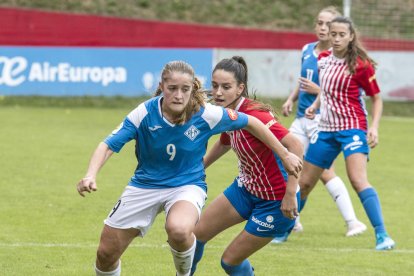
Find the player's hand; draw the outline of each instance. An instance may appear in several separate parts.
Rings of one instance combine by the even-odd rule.
[[[375,128],[369,128],[367,135],[368,143],[368,144],[370,147],[371,148],[375,148],[378,144],[379,143],[378,130]]]
[[[299,80],[299,82],[301,90],[311,94],[319,94],[320,91],[320,87],[315,83],[310,80],[306,79],[307,78],[300,77]]]
[[[282,114],[287,117],[291,113],[293,108],[293,104],[292,100],[288,99],[287,99],[285,103],[282,106]]]
[[[296,219],[296,218],[299,214],[298,209],[298,205],[296,195],[295,193],[292,194],[286,193],[282,199],[281,208],[280,208],[284,216],[290,219]]]
[[[305,111],[305,117],[309,119],[313,119],[312,120],[315,118],[316,108],[312,105],[308,107]]]
[[[302,158],[300,158],[294,154],[290,152],[288,152],[286,156],[282,159],[282,162],[284,167],[288,173],[288,174],[298,177],[303,167],[303,163]]]
[[[91,191],[97,191],[97,186],[95,178],[91,177],[85,177],[81,179],[77,185],[77,190],[79,194],[83,197],[85,196],[84,193],[86,192],[91,193]]]

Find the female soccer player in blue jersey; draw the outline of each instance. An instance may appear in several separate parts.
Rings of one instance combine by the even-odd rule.
[[[344,155],[348,177],[354,189],[358,194],[368,217],[375,230],[377,250],[388,250],[394,248],[395,243],[388,235],[384,224],[380,202],[376,191],[369,182],[367,176],[367,166],[369,147],[374,148],[378,143],[378,129],[382,111],[382,100],[379,94],[380,90],[377,83],[375,73],[375,62],[370,58],[365,50],[361,45],[352,21],[345,17],[335,17],[329,25],[329,33],[332,49],[321,53],[318,58],[319,76],[321,91],[314,102],[304,111],[307,117],[314,118],[316,109],[321,105],[321,116],[319,124],[319,132],[312,137],[308,151],[305,156],[304,170],[299,181],[303,196],[307,197],[315,185],[323,170],[329,168],[336,157],[342,151]],[[363,96],[368,95],[372,102],[372,119],[369,127]]]
[[[215,143],[204,159],[205,166],[207,167],[232,148],[238,157],[239,174],[231,185],[209,205],[203,213],[195,231],[197,243],[192,272],[195,272],[197,264],[202,258],[205,244],[219,233],[232,226],[245,222],[245,227],[231,242],[224,251],[221,260],[221,264],[226,273],[230,275],[253,275],[253,269],[247,258],[266,245],[276,236],[282,236],[293,228],[298,209],[299,186],[297,177],[287,175],[284,168],[276,154],[247,130],[233,130],[220,135],[220,140]],[[246,63],[242,57],[235,56],[230,59],[223,59],[214,67],[212,78],[212,93],[215,103],[220,106],[229,107],[233,109],[255,117],[264,123],[277,139],[290,151],[299,156],[303,155],[303,148],[299,140],[277,121],[272,112],[271,107],[255,100],[249,99],[247,84],[248,72]]]
[[[332,19],[340,14],[335,7],[330,6],[325,8],[320,11],[316,19],[315,31],[319,41],[307,44],[303,47],[302,52],[301,75],[299,79],[299,83],[283,105],[281,110],[286,117],[291,113],[295,101],[298,101],[296,116],[289,130],[299,138],[304,146],[305,153],[307,151],[311,137],[318,131],[319,114],[312,120],[305,117],[305,109],[311,105],[320,91],[319,84],[319,77],[317,64],[317,60],[319,53],[329,49],[331,45],[328,34],[329,24]],[[349,194],[345,185],[341,179],[335,173],[333,165],[330,169],[324,170],[320,178],[337,206],[347,226],[346,236],[352,236],[360,234],[366,230],[366,226],[357,219]],[[293,231],[299,232],[304,231],[298,217]],[[272,242],[277,243],[285,241],[288,235],[283,236],[285,237],[277,238]],[[301,202],[300,209],[304,206],[306,199]]]
[[[204,95],[190,65],[181,61],[172,61],[165,66],[162,72],[159,87],[159,95],[141,104],[127,115],[121,125],[99,144],[92,156],[86,175],[77,183],[77,189],[80,195],[97,190],[96,178],[99,170],[114,152],[119,152],[126,143],[132,140],[136,142],[135,152],[138,162],[135,172],[117,203],[106,218],[97,253],[95,270],[97,275],[120,275],[121,268],[120,257],[135,237],[145,235],[153,223],[156,216],[163,210],[167,213],[165,227],[176,270],[178,275],[189,275],[196,244],[194,229],[206,199],[206,187],[203,160],[208,140],[212,135],[241,128],[245,128],[262,140],[275,152],[279,155],[288,172],[297,176],[301,169],[301,158],[288,151],[259,120],[245,114],[204,103]]]

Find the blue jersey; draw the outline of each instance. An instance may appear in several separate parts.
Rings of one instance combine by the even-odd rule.
[[[318,42],[314,42],[305,45],[302,50],[301,69],[301,77],[305,78],[319,85],[319,78],[318,67],[317,63],[319,58],[315,52],[315,48]],[[299,88],[298,104],[296,117],[300,118],[305,116],[305,110],[313,103],[317,96],[317,95],[313,94],[303,91]]]
[[[199,110],[189,121],[182,125],[172,124],[162,116],[161,105],[161,97],[155,97],[141,104],[127,115],[120,127],[107,137],[104,141],[112,151],[119,152],[126,143],[134,139],[136,143],[135,153],[138,161],[134,176],[130,180],[129,185],[142,188],[150,188],[155,189],[176,187],[190,184],[194,184],[206,190],[205,175],[203,160],[209,138],[213,135],[226,131],[236,130],[246,126],[248,121],[247,115],[209,104]]]

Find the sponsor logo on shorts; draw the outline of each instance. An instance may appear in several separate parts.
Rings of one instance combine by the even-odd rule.
[[[344,150],[351,149],[349,150],[353,151],[359,148],[363,145],[363,142],[362,142],[360,137],[358,135],[354,135],[353,138],[354,141],[348,144],[344,147]]]
[[[269,231],[272,229],[263,229],[258,226],[256,230],[259,232],[262,232]]]
[[[235,111],[231,109],[227,108],[226,109],[226,110],[230,119],[234,121],[235,120],[238,118],[238,113]]]
[[[272,223],[274,219],[273,216],[269,215],[266,217],[266,221],[269,223]]]
[[[274,228],[274,225],[262,221],[253,216],[252,217],[252,221],[260,226],[267,228],[270,230]],[[268,216],[266,219],[270,218],[269,217],[273,220],[273,217],[272,216]],[[261,230],[257,230],[259,231],[263,231],[263,229]],[[259,229],[259,228],[260,227],[256,228]]]
[[[269,215],[266,217],[266,221],[269,223],[272,223],[274,220],[273,216]]]

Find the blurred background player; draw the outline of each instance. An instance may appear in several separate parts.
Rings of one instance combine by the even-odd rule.
[[[204,159],[205,166],[207,167],[232,148],[238,157],[239,169],[239,174],[231,185],[209,205],[203,212],[195,230],[197,243],[192,272],[196,270],[197,264],[202,258],[205,244],[218,234],[226,229],[242,222],[246,221],[245,227],[228,246],[223,253],[220,264],[228,275],[253,275],[253,269],[247,258],[267,244],[277,235],[282,236],[287,232],[291,231],[294,225],[294,220],[298,213],[297,204],[299,195],[297,177],[287,174],[277,154],[246,130],[237,130],[221,134],[220,138],[213,146]],[[217,105],[230,108],[258,118],[289,151],[300,157],[303,153],[303,147],[298,139],[279,123],[272,113],[271,107],[255,100],[249,99],[247,84],[248,71],[246,63],[243,58],[237,56],[230,59],[223,59],[214,67],[212,77],[212,96]]]
[[[387,234],[383,220],[382,212],[378,194],[368,181],[367,174],[367,166],[369,147],[374,148],[378,143],[378,130],[383,107],[375,74],[375,62],[370,58],[365,50],[361,45],[353,23],[348,17],[335,17],[329,25],[329,35],[333,50],[322,52],[319,56],[318,66],[321,92],[315,101],[305,112],[307,118],[313,118],[320,105],[321,115],[319,126],[319,132],[312,137],[309,147],[305,157],[304,170],[299,181],[301,189],[301,197],[305,201],[324,170],[330,168],[333,162],[340,152],[344,154],[347,172],[350,182],[357,193],[362,203],[368,217],[375,230],[377,250],[388,250],[394,248],[395,243]],[[371,122],[369,128],[362,90],[372,101]]]
[[[301,76],[299,79],[299,83],[283,105],[282,108],[283,115],[287,116],[292,112],[294,101],[298,100],[296,116],[289,130],[300,139],[304,147],[305,155],[308,148],[310,139],[318,130],[318,125],[320,117],[318,110],[314,119],[312,120],[305,117],[305,110],[313,103],[320,91],[319,84],[319,77],[317,63],[318,54],[323,51],[328,50],[331,46],[328,34],[329,24],[332,19],[340,14],[335,7],[330,6],[321,10],[316,18],[315,31],[318,41],[311,43],[305,45],[302,50],[301,71]],[[352,236],[360,234],[366,230],[366,226],[357,219],[348,191],[343,181],[335,173],[333,164],[329,169],[323,171],[320,179],[336,204],[347,226],[346,236]],[[298,232],[304,231],[298,216],[293,231]],[[284,242],[288,236],[274,239],[274,243]],[[300,203],[300,208],[303,208],[305,201]]]
[[[116,205],[106,218],[97,253],[95,270],[97,275],[120,275],[121,271],[120,257],[135,237],[145,235],[160,212],[164,210],[166,214],[165,227],[176,270],[178,275],[189,275],[196,244],[196,240],[193,233],[206,199],[206,189],[204,165],[202,161],[206,151],[208,140],[212,135],[241,128],[245,128],[264,141],[270,147],[281,156],[284,165],[291,174],[296,175],[301,171],[302,159],[287,151],[266,127],[256,118],[230,110],[204,103],[204,94],[191,66],[183,61],[173,61],[165,65],[162,73],[157,96],[141,104],[126,116],[120,127],[99,144],[92,156],[86,175],[77,183],[77,190],[82,197],[85,192],[97,191],[96,178],[99,170],[114,152],[119,152],[128,141],[135,140],[136,144],[135,152],[138,162],[135,172]]]

